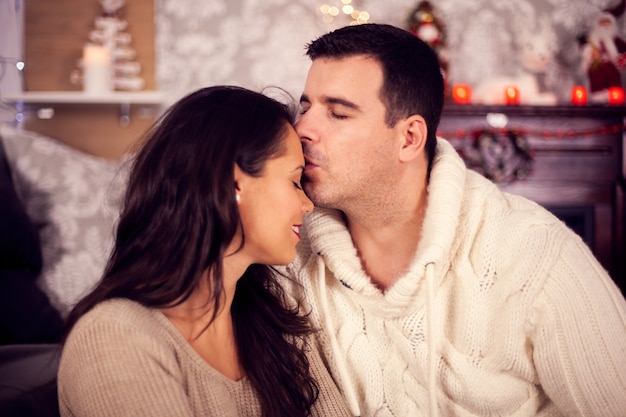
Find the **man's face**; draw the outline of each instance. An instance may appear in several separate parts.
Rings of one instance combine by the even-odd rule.
[[[309,71],[301,100],[302,112],[296,124],[296,129],[301,139],[306,163],[304,175],[304,189],[316,205],[343,210],[353,210],[359,207],[367,208],[373,195],[384,192],[385,184],[394,179],[389,170],[397,156],[394,148],[396,142],[391,140],[395,131],[385,124],[386,109],[380,98],[383,76],[380,64],[371,58],[360,56],[339,59],[319,58],[314,61]]]

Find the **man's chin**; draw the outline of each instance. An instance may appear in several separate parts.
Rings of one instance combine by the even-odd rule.
[[[318,184],[310,181],[308,181],[303,183],[303,188],[305,193],[312,202],[317,206],[321,203],[319,196],[320,198],[320,196],[317,190],[318,190]]]

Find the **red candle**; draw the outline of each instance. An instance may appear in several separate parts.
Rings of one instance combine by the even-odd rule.
[[[515,86],[507,86],[505,89],[505,103],[508,105],[515,105],[520,103],[520,97],[518,88]]]
[[[455,84],[452,93],[454,102],[458,104],[467,104],[471,103],[471,87],[466,84]]]
[[[610,105],[623,105],[625,101],[625,96],[624,89],[621,87],[610,87],[608,90],[608,101]]]
[[[574,86],[572,89],[571,96],[571,100],[572,104],[577,105],[583,105],[587,104],[587,93],[586,89],[582,86]]]

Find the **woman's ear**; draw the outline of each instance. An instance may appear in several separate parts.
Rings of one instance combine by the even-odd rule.
[[[241,196],[240,198],[241,189],[242,189],[241,185],[244,180],[245,174],[237,164],[235,164],[234,169],[234,178],[236,197],[236,198],[239,203]]]
[[[413,115],[402,121],[398,124],[400,131],[399,133],[402,139],[399,156],[399,159],[404,162],[415,159],[423,153],[427,136],[427,128],[426,123],[423,117],[419,115]]]

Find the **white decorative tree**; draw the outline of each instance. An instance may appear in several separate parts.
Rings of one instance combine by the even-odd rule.
[[[108,67],[111,89],[118,90],[136,91],[142,89],[146,83],[140,75],[141,71],[141,65],[134,60],[136,56],[136,51],[130,47],[132,36],[124,31],[127,27],[127,22],[118,17],[119,10],[124,6],[125,0],[99,0],[104,12],[95,19],[95,29],[90,32],[89,37],[90,44],[106,48],[108,59]],[[82,83],[86,83],[86,63],[83,58],[79,65],[83,70]],[[72,73],[72,80],[76,82],[81,78],[77,73]]]

